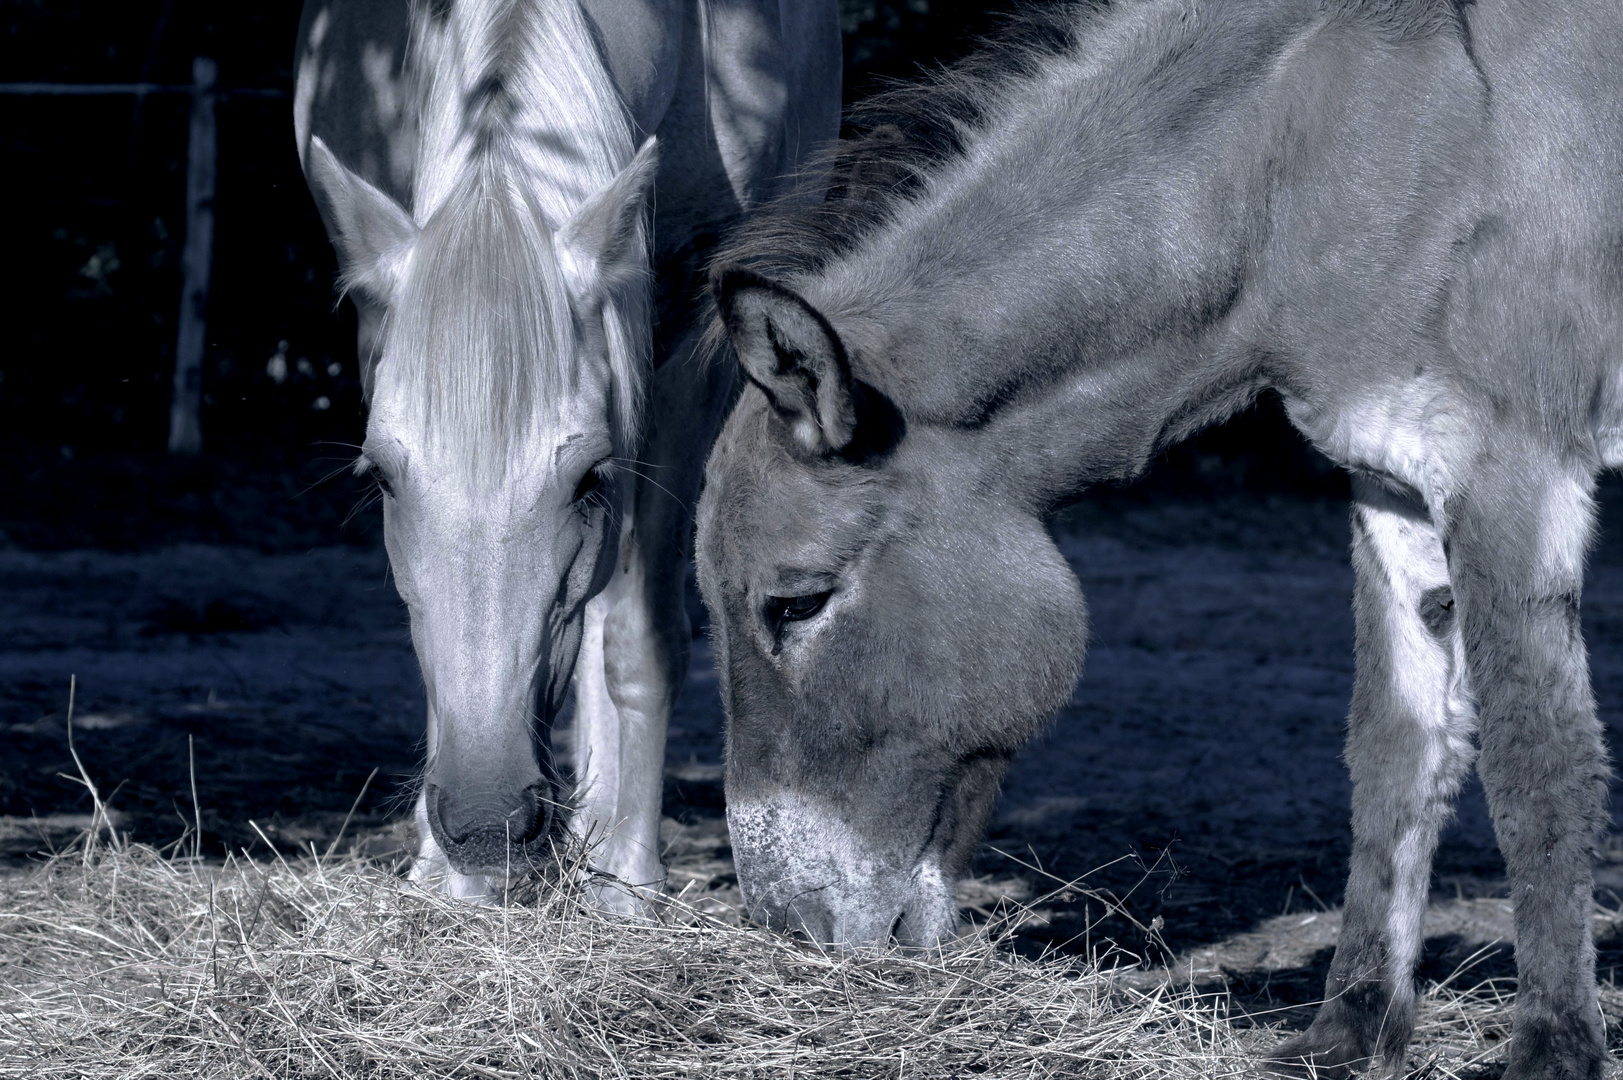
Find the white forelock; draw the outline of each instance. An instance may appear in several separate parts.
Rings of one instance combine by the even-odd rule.
[[[419,4],[414,13],[412,56],[421,97],[421,134],[414,176],[412,215],[422,230],[387,318],[385,358],[436,439],[465,447],[470,469],[496,477],[540,410],[575,389],[583,351],[576,324],[598,313],[572,311],[572,296],[555,247],[558,230],[591,196],[609,185],[636,150],[629,118],[576,0],[459,0],[442,16]],[[604,299],[602,312],[617,442],[629,446],[637,426],[649,335],[649,300],[646,276],[623,283]]]

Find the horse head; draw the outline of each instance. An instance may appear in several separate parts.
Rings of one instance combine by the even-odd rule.
[[[585,605],[612,575],[619,539],[620,497],[615,458],[630,455],[647,331],[645,212],[657,162],[652,138],[615,177],[557,221],[500,161],[473,161],[436,204],[415,216],[347,168],[317,138],[311,145],[309,176],[336,229],[344,282],[387,312],[369,383],[369,419],[358,471],[370,472],[383,492],[385,539],[394,576],[407,608],[429,699],[427,767],[417,815],[426,853],[413,873],[461,875],[451,891],[482,892],[488,879],[519,870],[544,852],[560,797],[548,747],[551,719],[564,703],[582,636]]]

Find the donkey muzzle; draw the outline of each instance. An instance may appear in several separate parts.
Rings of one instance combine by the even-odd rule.
[[[953,890],[936,857],[902,850],[902,845],[875,842],[812,801],[792,796],[763,802],[745,801],[727,807],[740,888],[748,916],[778,931],[801,933],[815,942],[843,947],[883,947],[892,942],[909,947],[930,947],[957,934],[958,914]]]
[[[814,942],[844,948],[882,948],[890,944],[911,948],[929,948],[953,937],[958,929],[957,911],[950,899],[915,888],[863,888],[854,896],[838,882],[818,888],[807,883],[800,888],[764,890],[764,895],[745,894],[746,914],[778,932],[797,933]]]

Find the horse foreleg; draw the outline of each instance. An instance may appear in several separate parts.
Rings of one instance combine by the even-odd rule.
[[[607,839],[619,828],[620,746],[620,716],[606,685],[604,653],[604,624],[618,592],[619,569],[608,587],[588,603],[574,678],[575,714],[573,756],[575,777],[574,808],[570,825],[577,839],[587,846],[593,866],[612,871],[603,861]]]
[[[1593,698],[1579,616],[1583,556],[1593,530],[1593,478],[1556,461],[1526,461],[1524,450],[1515,464],[1487,462],[1471,477],[1469,487],[1447,505],[1450,571],[1458,601],[1466,655],[1481,707],[1479,768],[1512,889],[1519,990],[1505,1080],[1599,1078],[1607,1055],[1594,975],[1592,855],[1604,825],[1609,770]]]
[[[685,679],[690,652],[690,629],[682,603],[682,546],[677,546],[675,559],[665,549],[642,550],[643,535],[635,535],[617,600],[604,619],[604,684],[618,716],[619,774],[616,811],[618,824],[604,839],[603,865],[622,881],[642,887],[663,888],[665,876],[659,845],[666,737],[670,714]]]
[[[686,655],[678,656],[654,635],[639,575],[622,565],[608,587],[589,604],[575,683],[576,701],[575,756],[577,783],[572,830],[587,847],[590,867],[615,878],[619,884],[596,889],[595,897],[604,907],[633,913],[643,908],[634,891],[621,886],[660,889],[665,878],[658,842],[665,736],[671,704],[680,684],[675,668]]]
[[[628,512],[619,564],[609,586],[589,606],[577,677],[576,772],[580,779],[574,828],[595,845],[592,864],[628,884],[659,888],[665,879],[659,843],[666,734],[671,710],[685,680],[691,649],[691,630],[684,603],[685,574],[691,545],[692,516],[706,453],[726,402],[731,371],[726,365],[694,363],[685,344],[654,375],[641,460],[625,462]],[[638,902],[625,890],[600,890],[600,899],[609,907],[635,909]]]
[[[589,604],[576,679],[576,806],[573,829],[589,846],[591,865],[626,884],[659,889],[665,876],[658,848],[666,731],[672,706],[686,676],[690,631],[682,601],[684,547],[680,536],[664,537],[663,514],[639,514],[630,521],[620,564],[608,587]],[[613,887],[599,890],[599,900],[609,908],[635,910],[640,905],[632,892]]]
[[[1432,856],[1472,756],[1473,715],[1462,642],[1440,536],[1423,506],[1396,498],[1371,481],[1355,481],[1352,517],[1357,667],[1345,754],[1353,777],[1353,849],[1343,922],[1322,1005],[1309,1030],[1275,1051],[1276,1070],[1327,1077],[1344,1076],[1378,1055],[1389,1070],[1401,1070],[1415,1012],[1414,970],[1420,949]]]

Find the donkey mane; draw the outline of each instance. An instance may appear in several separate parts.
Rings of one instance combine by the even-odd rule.
[[[737,264],[771,277],[786,278],[815,273],[846,255],[882,229],[921,191],[923,178],[965,154],[1010,96],[1044,72],[1046,61],[1083,50],[1116,18],[1155,0],[1054,0],[1025,6],[966,59],[925,72],[917,81],[881,92],[856,105],[847,117],[849,134],[810,171],[822,170],[829,178],[822,202],[788,195],[761,209],[717,250],[711,264],[715,271]],[[1394,39],[1407,39],[1450,29],[1468,38],[1458,11],[1463,0],[1305,0],[1318,7],[1324,18],[1356,21]],[[708,340],[719,345],[726,333],[713,322]],[[1223,0],[1230,4],[1279,2],[1275,0]],[[1190,9],[1209,0],[1182,0]]]
[[[507,457],[545,405],[572,391],[579,380],[577,326],[556,245],[558,231],[590,196],[608,185],[633,156],[632,125],[577,0],[460,0],[456,3],[415,6],[412,52],[422,117],[411,212],[422,230],[389,315],[390,361],[424,406],[423,421],[435,438],[464,449],[461,459],[484,476],[500,476]],[[620,281],[603,300],[612,392],[610,405],[617,443],[631,446],[639,420],[650,317],[647,280]]]
[[[805,171],[807,176],[827,175],[824,199],[814,201],[792,192],[760,208],[716,250],[711,265],[717,270],[739,264],[771,277],[813,273],[856,248],[918,192],[923,176],[964,152],[993,103],[1001,99],[1010,85],[1036,73],[1044,59],[1064,53],[1076,45],[1080,25],[1089,15],[1105,11],[1105,0],[1055,0],[1030,6],[1009,20],[967,58],[923,72],[916,82],[897,85],[861,100],[848,111],[841,140]]]

